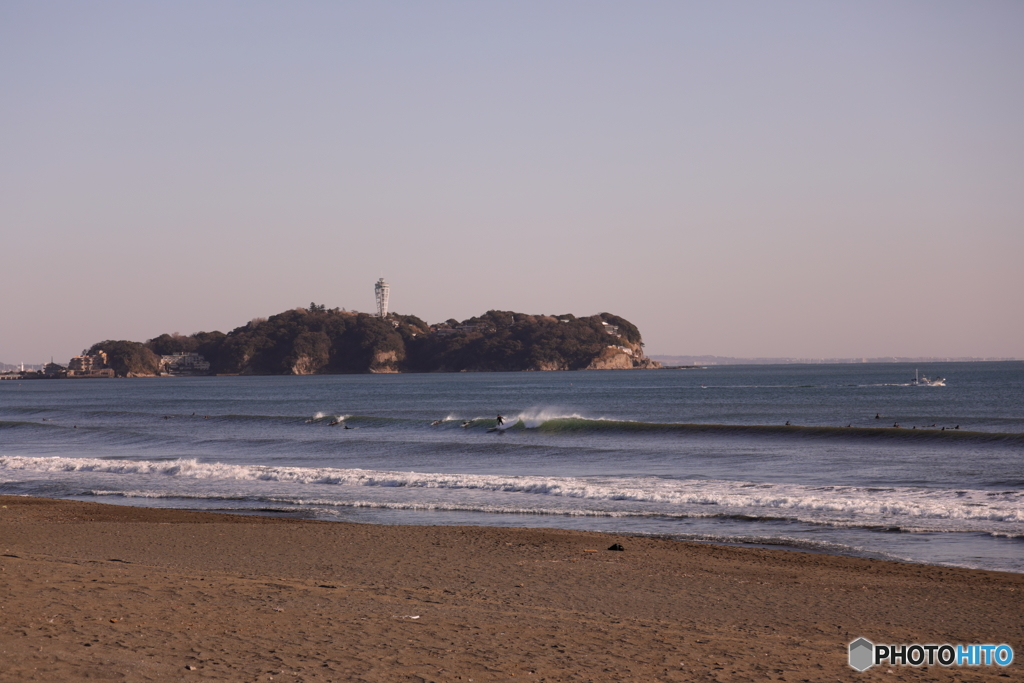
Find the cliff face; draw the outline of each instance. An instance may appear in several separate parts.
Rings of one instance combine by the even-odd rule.
[[[322,361],[315,359],[311,356],[303,354],[298,356],[295,360],[290,369],[290,374],[299,375],[306,375],[315,374],[322,365]]]
[[[398,353],[395,351],[379,351],[373,354],[373,359],[369,368],[369,372],[374,373],[395,373],[399,372],[399,364]]]
[[[117,361],[118,374],[158,374],[157,353],[200,352],[211,364],[211,373],[255,375],[276,374],[300,375],[354,373],[533,371],[655,368],[661,365],[644,357],[640,331],[626,319],[607,313],[587,317],[531,315],[507,311],[489,311],[482,316],[430,326],[414,316],[390,315],[385,319],[311,305],[311,309],[295,309],[264,319],[257,319],[228,333],[203,332],[187,337],[164,334],[142,345],[134,342],[105,342],[101,344]]]
[[[634,368],[632,356],[618,347],[606,347],[597,358],[595,358],[587,368],[590,370],[607,370],[630,369]]]
[[[661,363],[645,357],[639,344],[635,345],[626,344],[621,346],[607,346],[598,357],[593,360],[587,369],[592,370],[648,369],[656,369],[661,367]]]

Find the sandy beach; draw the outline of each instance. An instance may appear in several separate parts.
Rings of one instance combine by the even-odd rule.
[[[560,530],[364,525],[116,506],[0,495],[0,681],[122,680],[127,681],[676,681],[1019,680],[1024,642],[1024,575],[886,562],[797,552],[718,546]],[[877,666],[859,674],[847,665],[847,643],[862,636],[876,643],[1009,643],[1019,657],[1010,667]]]

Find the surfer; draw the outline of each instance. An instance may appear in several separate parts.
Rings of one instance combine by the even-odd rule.
[[[350,429],[352,429],[352,427],[347,424],[345,424],[343,428],[347,430]]]
[[[785,424],[785,426],[791,426],[791,425],[790,421],[787,420]]]
[[[496,419],[497,421],[497,425],[500,426],[504,424],[505,420],[505,419],[502,415],[498,414]]]
[[[460,425],[464,428],[466,428],[470,426],[471,422],[472,421],[465,421]]]
[[[875,419],[880,419],[880,413],[876,413]]]
[[[440,420],[434,420],[431,424],[431,426],[437,426],[441,424],[443,422]]]
[[[335,426],[339,424],[340,423],[338,419],[332,419],[329,424],[329,426]]]

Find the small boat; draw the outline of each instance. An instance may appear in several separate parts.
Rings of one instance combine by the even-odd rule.
[[[945,386],[945,379],[941,377],[937,377],[930,379],[925,376],[920,376],[917,370],[915,370],[915,378],[909,383],[913,386]]]

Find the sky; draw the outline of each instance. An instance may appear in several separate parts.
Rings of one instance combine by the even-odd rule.
[[[536,1],[496,2],[135,2],[4,0],[0,10],[0,362],[64,361],[104,338],[143,341],[166,332],[224,331],[309,302],[372,312],[376,279],[391,283],[391,310],[436,322],[497,309],[543,314],[614,312],[639,326],[649,354],[822,358],[899,356],[1024,358],[1024,5],[1019,1],[673,2]]]

